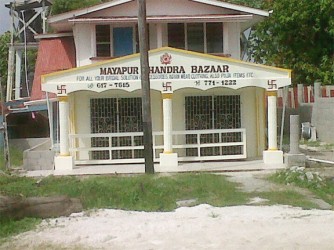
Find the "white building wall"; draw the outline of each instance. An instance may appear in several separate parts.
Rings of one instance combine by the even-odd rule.
[[[266,148],[266,126],[267,128],[266,121],[267,114],[266,103],[266,92],[265,90],[261,88],[257,88],[256,91],[256,97],[257,117],[258,117],[257,122],[257,135],[258,133],[257,142],[257,147],[258,145],[257,152],[257,156],[262,156],[263,152]]]
[[[94,62],[90,59],[95,56],[96,45],[95,44],[95,26],[93,25],[76,24],[74,27],[74,34],[76,49],[77,67],[87,65]],[[236,59],[240,59],[240,27],[239,23],[224,23],[224,54],[230,54],[232,58]],[[158,43],[159,45],[157,34],[157,28],[158,24],[150,24],[149,34],[150,38],[150,49],[158,48]],[[168,46],[168,39],[167,24],[161,24],[162,34],[161,40],[162,46]]]
[[[77,67],[91,64],[95,62],[90,59],[96,56],[95,52],[96,48],[95,39],[95,25],[80,24],[76,24],[73,29],[76,48]],[[236,59],[240,59],[240,23],[224,23],[224,46],[224,54],[230,54],[232,58]],[[150,45],[150,49],[158,48],[159,42],[158,40],[161,39],[162,46],[168,46],[168,38],[167,25],[165,22],[164,24],[150,24],[149,27]],[[162,37],[160,38],[157,37],[157,25],[161,25],[162,33]]]
[[[264,138],[264,127],[263,129],[264,123],[264,116],[263,112],[264,112],[263,106],[258,101],[258,88],[250,87],[242,89],[241,94],[242,115],[241,124],[242,128],[246,128],[247,138],[247,156],[252,157],[261,156],[264,149],[264,146],[260,138]]]
[[[76,24],[73,28],[73,32],[76,50],[76,61],[77,65],[76,66],[78,67],[91,64],[93,62],[89,59],[94,56],[95,56],[95,26],[93,25],[81,24]]]
[[[238,23],[224,23],[224,54],[230,54],[232,58],[236,59],[240,59],[240,24]]]
[[[172,0],[164,1],[149,0],[147,4],[147,15],[161,15],[165,16],[172,15],[203,15],[226,14],[236,14],[235,11],[224,9],[218,7],[187,1]],[[95,56],[95,24],[75,24],[73,27],[73,31],[75,40],[77,57],[77,66],[87,65],[93,63],[90,58]],[[230,22],[224,24],[224,54],[231,54],[231,58],[240,59],[240,23]],[[133,2],[116,6],[111,9],[110,8],[85,15],[84,17],[114,17],[137,16],[137,4],[135,0]],[[159,47],[159,39],[157,36],[157,26],[162,25],[162,46],[168,46],[167,23],[162,23],[158,24],[154,23],[149,23],[150,49],[154,49]],[[135,25],[135,23],[126,23],[122,24],[111,24],[118,26],[128,26]]]
[[[247,142],[247,157],[251,158],[261,156],[265,146],[264,137],[265,126],[264,101],[264,91],[257,88],[250,87],[239,90],[233,90],[225,88],[217,88],[206,91],[202,91],[195,89],[183,89],[175,92],[172,99],[173,111],[173,131],[185,131],[185,96],[202,96],[225,95],[240,95],[241,99],[241,128],[246,128]],[[87,91],[83,91],[72,94],[71,102],[72,101],[71,107],[74,107],[75,113],[80,115],[75,116],[75,128],[70,131],[74,130],[76,134],[90,134],[90,99],[95,98],[121,98],[140,97],[142,92],[138,91],[131,93],[123,91],[109,91],[99,94]],[[162,97],[160,92],[156,91],[151,91],[152,122],[152,127],[153,131],[163,131],[163,120]],[[79,141],[78,147],[90,147],[90,139],[84,139]],[[81,152],[76,155],[82,160],[90,158],[87,152]],[[162,143],[162,137],[158,137],[157,143]],[[178,141],[178,143],[185,143],[185,137],[183,141]]]

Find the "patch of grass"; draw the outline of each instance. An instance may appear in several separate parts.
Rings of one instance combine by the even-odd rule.
[[[334,144],[323,142],[318,140],[316,141],[303,140],[305,139],[301,140],[300,139],[300,144],[302,145],[306,145],[308,147],[313,147],[325,150],[333,150],[334,148]]]
[[[5,247],[5,249],[16,250],[28,249],[39,250],[84,250],[93,250],[91,249],[93,248],[82,245],[74,245],[68,246],[63,244],[47,243],[33,243],[33,245],[29,244],[17,244],[8,242]]]
[[[286,170],[282,170],[284,171],[279,171],[271,176],[269,179],[274,182],[283,184],[288,185],[295,185],[299,187],[308,189],[319,198],[322,199],[334,207],[334,181],[329,179],[322,179],[320,182],[319,178],[315,178],[315,179],[310,181],[303,177],[304,173],[294,171]]]
[[[290,145],[290,136],[285,134],[284,134],[282,142],[283,145]]]
[[[325,144],[324,147],[325,150],[333,150],[334,146],[334,144]]]
[[[14,235],[27,231],[34,229],[41,221],[41,219],[31,218],[25,218],[21,220],[13,220],[6,218],[0,218],[0,244],[3,243],[5,238]]]
[[[311,147],[319,147],[321,146],[321,142],[317,140],[318,141],[311,141],[303,139],[304,140],[300,140],[300,144],[303,145],[305,145]]]
[[[288,205],[297,207],[301,207],[304,209],[310,209],[319,208],[319,206],[310,201],[303,195],[294,191],[290,190],[286,190],[284,191],[264,192],[259,193],[258,195],[262,198],[270,200],[265,204],[272,205],[278,205],[276,204]]]
[[[80,179],[75,177],[49,177],[45,178],[37,185],[35,179],[23,177],[1,177],[0,182],[0,192],[6,195],[13,196],[20,195],[25,197],[38,196],[66,195],[79,198],[82,202],[85,209],[100,208],[111,208],[146,211],[170,211],[176,208],[176,201],[188,199],[197,198],[198,204],[206,203],[216,206],[226,206],[243,204],[247,199],[247,195],[237,190],[237,185],[228,181],[224,176],[207,174],[179,174],[170,177],[155,175],[143,175],[128,177],[107,177],[105,176]]]
[[[10,154],[10,162],[12,167],[15,167],[22,166],[23,162],[23,151],[16,148],[11,147],[9,150]],[[0,147],[0,171],[6,171],[5,166],[4,155],[4,151],[3,147]]]
[[[206,203],[215,206],[228,206],[244,204],[248,201],[248,195],[242,192],[237,189],[237,184],[227,181],[226,177],[221,175],[205,174],[178,174],[172,176],[148,175],[140,175],[128,177],[118,176],[104,176],[83,178],[71,177],[48,177],[38,181],[32,178],[9,176],[0,176],[0,195],[29,197],[40,196],[66,195],[70,197],[76,197],[80,199],[85,209],[109,208],[129,210],[148,211],[171,211],[177,207],[176,201],[191,199],[198,199],[195,205]],[[32,219],[26,219],[22,221],[3,221],[0,228],[0,239],[30,229],[29,225],[33,226],[40,220]]]

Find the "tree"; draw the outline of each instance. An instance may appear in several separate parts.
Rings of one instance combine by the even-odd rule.
[[[51,8],[51,14],[54,15],[63,13],[81,8],[83,8],[95,5],[100,3],[104,1],[100,0],[59,0],[55,0]]]
[[[234,4],[241,5],[254,8],[261,8],[262,5],[264,0],[228,0],[225,2],[229,2]]]
[[[293,69],[292,79],[294,84],[301,83],[312,84],[316,79],[320,79],[325,84],[334,84],[334,2],[331,0],[313,1],[305,0],[280,0],[278,1],[266,1],[263,6],[265,9],[274,10],[271,16],[256,26],[250,41],[251,54],[255,62],[280,67]]]
[[[2,85],[6,85],[7,81],[8,60],[8,45],[10,42],[10,32],[7,32],[0,36],[0,75],[2,78],[1,86]]]

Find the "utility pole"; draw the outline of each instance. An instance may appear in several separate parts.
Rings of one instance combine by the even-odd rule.
[[[143,121],[144,143],[145,171],[145,173],[150,174],[154,174],[153,151],[152,128],[151,106],[150,89],[149,70],[148,47],[148,37],[146,17],[146,0],[137,0],[138,6],[138,25],[139,41],[140,55],[141,75],[142,97],[142,107]]]

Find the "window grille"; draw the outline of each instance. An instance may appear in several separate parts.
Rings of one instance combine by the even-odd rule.
[[[104,98],[102,99],[91,99],[91,133],[115,133],[138,132],[143,132],[142,117],[142,103],[141,98]],[[132,145],[131,137],[129,136],[112,137],[111,146],[108,138],[92,138],[92,147],[126,147]],[[112,152],[111,159],[118,159],[141,158],[143,157],[143,150],[135,150],[133,155],[131,150],[121,149],[123,150],[113,150]],[[105,160],[110,159],[109,149],[104,151],[92,151],[92,159],[97,160]],[[136,147],[137,146],[143,145],[143,140],[142,136],[136,136],[134,142]]]
[[[220,129],[230,129],[241,128],[241,113],[240,96],[236,95],[232,95],[228,96],[193,96],[185,97],[185,104],[186,130],[197,130]],[[221,134],[217,133],[211,134],[201,135],[200,139],[200,143],[203,144],[223,142],[240,142],[242,139],[242,134],[238,132],[233,132]],[[200,152],[201,156],[231,155],[242,154],[242,146],[229,146],[227,147],[209,147],[201,148]],[[186,135],[186,144],[197,144],[197,135]],[[185,150],[187,156],[198,156],[198,150],[193,148],[189,148]]]

